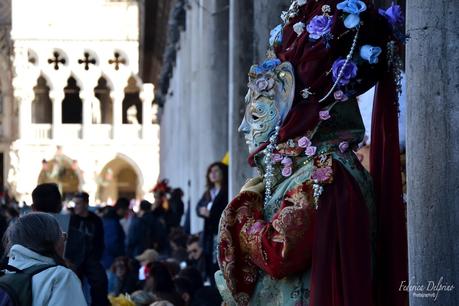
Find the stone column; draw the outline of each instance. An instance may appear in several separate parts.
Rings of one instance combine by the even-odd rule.
[[[203,59],[206,72],[204,77],[208,80],[202,83],[207,83],[206,97],[208,108],[208,125],[211,132],[209,135],[213,161],[221,160],[228,150],[228,70],[229,66],[228,55],[229,51],[228,47],[229,19],[229,0],[208,0],[208,8],[209,12],[203,11],[207,18],[203,37],[207,37],[208,45]],[[212,161],[207,161],[205,167]]]
[[[459,153],[459,106],[458,102],[459,92],[459,18],[459,1],[437,0],[407,0],[407,31],[411,37],[406,48],[407,105],[407,167],[409,263],[410,284],[428,286],[430,281],[437,285],[455,285],[453,290],[430,291],[424,290],[423,293],[438,293],[436,299],[417,296],[410,292],[410,306],[437,305],[459,305]]]
[[[20,138],[24,139],[28,139],[31,135],[30,134],[31,121],[32,115],[32,96],[28,94],[27,94],[21,97],[21,99],[19,109],[19,132]]]
[[[152,137],[151,133],[152,121],[152,103],[154,99],[154,88],[153,84],[147,83],[143,85],[142,90],[140,94],[140,97],[142,101],[142,109],[143,107],[142,116],[142,137],[144,140],[148,139],[151,141],[153,139],[149,139]]]
[[[282,23],[280,16],[283,11],[288,9],[291,3],[291,0],[259,0],[253,1],[254,17],[254,31],[255,55],[254,62],[258,63],[264,61],[269,39],[269,34],[272,29],[279,24]]]
[[[124,90],[115,88],[110,94],[111,99],[113,104],[113,125],[112,130],[113,134],[113,138],[116,139],[120,137],[120,131],[122,127],[122,102],[124,98]]]
[[[62,101],[64,100],[65,94],[63,88],[58,88],[50,90],[49,95],[52,102],[53,113],[52,114],[52,138],[55,140],[60,138],[60,136],[59,132],[61,131],[62,123]]]
[[[92,100],[97,98],[94,95],[94,91],[89,89],[85,89],[81,91],[80,95],[82,99],[83,106],[82,115],[82,139],[87,139],[89,138],[91,134],[92,120]],[[86,86],[84,86],[88,88],[90,87]]]
[[[230,164],[229,167],[229,197],[231,198],[237,194],[247,178],[251,177],[253,172],[247,164],[248,151],[243,137],[237,130],[243,117],[244,111],[244,97],[247,90],[248,72],[250,67],[253,63],[253,56],[254,52],[253,43],[253,25],[254,21],[253,8],[253,0],[230,0],[229,31],[229,131],[228,135],[229,139]]]

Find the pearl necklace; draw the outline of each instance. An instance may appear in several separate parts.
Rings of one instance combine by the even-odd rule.
[[[273,165],[272,154],[275,148],[280,128],[279,123],[275,128],[274,133],[269,139],[269,143],[265,150],[264,162],[266,166],[266,172],[264,175],[265,180],[264,186],[265,184],[265,197],[264,201],[265,205],[269,202],[272,196],[271,190],[273,183],[273,179],[274,175],[273,173],[274,167]]]

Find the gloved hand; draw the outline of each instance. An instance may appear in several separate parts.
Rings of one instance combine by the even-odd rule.
[[[264,191],[264,186],[263,179],[261,176],[257,176],[248,180],[242,187],[241,190],[241,192],[248,191],[254,192],[259,194],[262,195]]]

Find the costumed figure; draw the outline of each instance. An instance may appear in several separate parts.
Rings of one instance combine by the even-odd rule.
[[[239,130],[244,133],[250,151],[249,164],[257,168],[260,175],[248,181],[223,212],[219,227],[218,257],[220,269],[215,276],[218,287],[227,305],[338,306],[407,305],[407,293],[399,290],[400,283],[407,280],[407,253],[404,205],[402,201],[397,116],[397,83],[401,74],[397,47],[404,39],[399,29],[403,21],[398,5],[379,12],[365,2],[356,0],[337,1],[313,0],[296,0],[282,16],[284,22],[272,31],[267,59],[263,64],[252,66],[249,73],[249,89],[245,99],[246,113]],[[355,97],[377,84],[374,104],[371,159],[371,175],[363,168],[354,151],[363,140],[364,127]]]

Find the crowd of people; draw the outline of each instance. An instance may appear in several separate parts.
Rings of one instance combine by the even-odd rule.
[[[184,193],[180,188],[170,188],[167,180],[160,181],[153,189],[154,203],[143,199],[134,211],[133,200],[121,197],[114,205],[94,208],[90,204],[89,194],[85,192],[79,192],[73,195],[71,207],[64,205],[57,185],[52,183],[38,185],[32,192],[33,203],[29,212],[20,211],[17,206],[6,203],[0,211],[0,232],[3,236],[2,255],[3,274],[0,278],[0,299],[22,300],[27,295],[23,293],[13,294],[3,287],[4,277],[30,276],[32,305],[62,305],[66,304],[103,306],[108,305],[220,305],[222,301],[215,284],[213,275],[218,268],[216,257],[216,240],[220,216],[228,203],[227,180],[227,166],[219,161],[209,166],[206,175],[206,188],[193,213],[204,219],[204,227],[200,233],[190,234],[182,224],[186,223],[185,206],[182,200]],[[24,292],[24,288],[12,288],[17,291]]]

